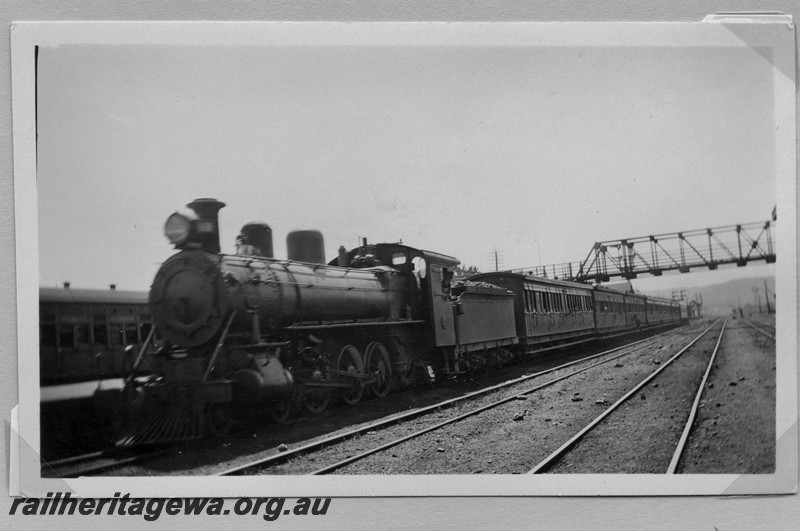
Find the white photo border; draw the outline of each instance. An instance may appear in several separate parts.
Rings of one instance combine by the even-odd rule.
[[[39,387],[23,383],[38,381],[38,318],[38,223],[36,173],[35,80],[34,48],[67,44],[106,45],[189,45],[306,46],[345,45],[359,46],[452,45],[475,46],[705,46],[768,48],[772,50],[774,83],[777,205],[781,218],[776,231],[782,259],[776,262],[777,302],[777,440],[776,473],[760,475],[546,475],[460,476],[457,482],[450,476],[357,476],[315,477],[275,476],[209,478],[197,482],[185,477],[125,477],[126,489],[133,497],[209,496],[223,497],[272,494],[287,496],[528,496],[720,495],[789,493],[797,487],[797,469],[796,174],[795,59],[794,28],[781,23],[547,23],[456,23],[200,22],[19,22],[11,29],[16,249],[19,383],[19,457],[10,466],[19,466],[21,494],[42,497],[46,492],[61,491],[84,497],[109,497],[119,490],[120,477],[64,479],[41,478],[39,458]]]

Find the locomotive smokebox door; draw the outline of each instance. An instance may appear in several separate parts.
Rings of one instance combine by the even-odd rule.
[[[158,271],[150,292],[150,303],[153,320],[164,338],[185,348],[200,345],[212,338],[221,329],[227,308],[220,307],[225,299],[222,283],[218,277],[218,269],[214,260],[202,251],[182,251],[166,261]]]

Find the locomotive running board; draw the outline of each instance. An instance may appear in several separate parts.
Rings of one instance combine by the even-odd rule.
[[[283,328],[286,330],[312,330],[336,328],[358,327],[369,326],[409,325],[410,324],[424,324],[426,321],[418,320],[398,320],[396,321],[362,322],[332,323],[326,323],[307,325],[293,325]]]
[[[145,414],[139,414],[133,422],[130,430],[115,442],[115,446],[123,448],[151,444],[157,444],[201,438],[203,431],[203,416],[201,410],[193,409],[192,410],[168,411],[149,411]]]

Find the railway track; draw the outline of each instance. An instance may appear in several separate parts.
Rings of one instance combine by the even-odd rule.
[[[148,457],[153,457],[167,451],[162,449],[160,452],[152,452],[147,454],[127,455],[116,455],[112,452],[98,451],[43,463],[42,472],[43,477],[73,478],[83,476],[91,475],[121,467],[133,464]]]
[[[742,320],[749,326],[755,330],[759,333],[775,341],[776,341],[775,327],[768,325],[757,325],[751,321],[743,318]],[[771,328],[771,333],[769,332]]]
[[[161,445],[157,451],[131,450],[96,451],[43,462],[42,475],[50,477],[73,477],[99,475],[124,467],[136,466],[155,457],[161,457],[175,450],[171,444],[167,449]],[[223,441],[251,440],[253,425],[247,424],[220,440],[200,440],[191,442],[189,452],[202,452],[211,450]],[[554,360],[561,355],[557,353],[567,348],[573,348],[588,341],[580,341],[573,344],[560,345],[538,351],[540,361]],[[280,423],[287,427],[295,426],[318,417],[302,415]],[[421,415],[430,410],[450,405],[439,403],[427,409],[420,410],[417,414]],[[418,392],[413,388],[391,395],[396,397]],[[360,406],[383,400],[376,398],[362,401]],[[503,368],[494,374],[494,378],[498,378],[508,368]],[[456,382],[448,381],[436,386],[449,386]],[[348,408],[343,406],[330,408],[331,411]],[[389,422],[401,422],[407,415]],[[618,335],[612,335],[603,339],[616,339]],[[325,439],[325,444],[329,444],[331,439]],[[624,347],[617,347],[609,351],[614,351]],[[549,371],[543,371],[542,374],[558,369],[554,368]],[[186,443],[180,447],[186,451]],[[278,457],[293,455],[288,453]],[[583,358],[573,363],[581,362]]]
[[[657,369],[642,380],[638,384],[610,406],[572,437],[530,470],[528,474],[537,474],[544,473],[551,469],[594,429],[627,402],[660,374],[695,346],[697,342],[720,322],[715,321],[688,344]],[[666,472],[666,473],[674,474],[683,451],[696,415],[702,393],[722,339],[726,322],[723,321],[715,347],[707,365],[706,370],[697,391],[680,439]]]
[[[327,474],[370,456],[387,450],[411,439],[439,429],[445,426],[495,408],[593,368],[612,361],[657,343],[670,334],[684,330],[686,327],[672,330],[588,357],[532,374],[527,375],[456,398],[447,400],[425,407],[395,415],[341,433],[292,448],[280,453],[276,452],[265,458],[226,470],[218,474],[224,476],[258,474],[289,460],[362,435],[370,433],[438,411],[478,399],[499,391],[504,390],[570,367],[605,357],[605,358],[533,387],[513,392],[499,400],[492,400],[487,404],[409,434],[347,458],[315,470],[312,474]]]

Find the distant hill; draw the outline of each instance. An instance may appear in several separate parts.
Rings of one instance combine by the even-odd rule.
[[[702,287],[684,288],[686,302],[700,298],[703,305],[703,314],[707,316],[729,314],[736,308],[741,307],[745,315],[759,311],[759,303],[762,311],[766,312],[765,293],[765,281],[768,292],[769,304],[774,312],[775,300],[775,277],[758,277],[734,280]],[[682,290],[643,291],[644,294],[668,298]]]

